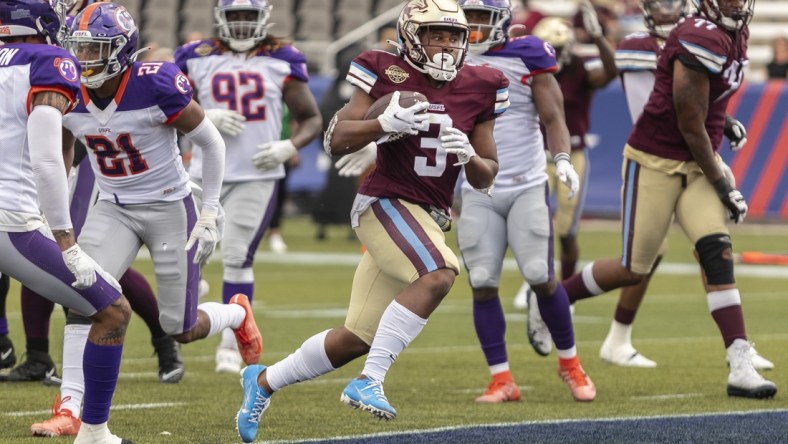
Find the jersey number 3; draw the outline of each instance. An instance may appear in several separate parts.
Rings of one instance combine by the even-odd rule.
[[[121,133],[117,138],[115,144],[105,136],[86,135],[85,137],[88,148],[96,155],[97,163],[102,174],[108,177],[120,177],[139,174],[144,172],[149,169],[147,162],[143,159],[139,151],[132,143],[130,134],[126,133]],[[128,160],[128,170],[123,157],[118,158],[121,153],[125,153]]]

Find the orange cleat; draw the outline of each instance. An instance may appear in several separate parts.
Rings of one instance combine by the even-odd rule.
[[[248,297],[245,294],[237,293],[230,299],[230,303],[234,303],[243,307],[246,312],[246,316],[241,324],[238,328],[233,330],[237,341],[239,351],[244,361],[248,365],[258,364],[262,351],[263,340],[254,318]]]
[[[558,375],[569,387],[573,397],[576,401],[585,402],[593,401],[596,395],[596,389],[594,384],[584,371],[577,356],[570,359],[559,359]]]
[[[481,396],[475,399],[476,402],[481,403],[499,403],[516,401],[520,401],[520,390],[514,380],[494,380],[488,385],[487,391]]]
[[[58,393],[56,394],[54,402],[52,406],[52,417],[40,423],[36,423],[31,426],[31,431],[33,436],[53,437],[64,436],[76,436],[81,426],[81,420],[73,416],[72,412],[67,409],[60,409],[61,401]]]

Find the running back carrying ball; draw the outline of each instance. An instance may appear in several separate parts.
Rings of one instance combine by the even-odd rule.
[[[422,93],[407,91],[395,91],[381,97],[370,106],[365,115],[364,120],[378,119],[383,130],[386,134],[377,141],[378,144],[393,141],[409,135],[416,135],[420,131],[426,131],[429,127],[429,116],[427,115],[428,99]]]

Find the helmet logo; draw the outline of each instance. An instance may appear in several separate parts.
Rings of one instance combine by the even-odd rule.
[[[409,75],[407,72],[398,66],[392,65],[387,68],[384,72],[393,83],[399,84],[403,82],[408,79]]]
[[[117,8],[115,15],[115,20],[121,29],[127,33],[133,32],[136,28],[133,19],[128,11],[124,8]]]

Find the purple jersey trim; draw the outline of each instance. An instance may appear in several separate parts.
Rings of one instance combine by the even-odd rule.
[[[198,316],[197,310],[198,300],[198,289],[201,278],[201,273],[199,265],[194,263],[194,259],[197,249],[196,243],[187,253],[187,265],[186,302],[184,305],[183,328],[182,332],[187,332],[193,329],[197,322]],[[182,200],[184,205],[186,214],[186,225],[187,237],[191,235],[198,218],[195,203],[191,194]]]
[[[188,74],[188,60],[194,58],[198,58],[206,56],[222,54],[224,50],[219,41],[215,39],[206,39],[185,44],[177,48],[174,55],[174,62],[184,73]]]
[[[267,56],[284,61],[289,63],[291,73],[289,77],[305,82],[308,82],[309,78],[306,65],[307,61],[305,55],[293,46],[289,45],[284,45],[272,52],[259,51],[257,55]]]
[[[75,58],[65,50],[59,47],[40,44],[7,44],[0,47],[2,54],[3,66],[11,66],[30,65],[29,82],[31,86],[31,91],[37,92],[50,90],[63,93],[73,104],[78,96],[80,87],[81,67]]]
[[[484,55],[488,56],[514,58],[519,58],[533,75],[545,72],[553,72],[557,70],[557,63],[555,57],[555,53],[551,46],[549,51],[548,48],[549,44],[534,36],[525,36],[507,41],[500,49],[494,49],[486,52]]]
[[[127,111],[150,108],[157,105],[166,116],[168,123],[175,117],[181,113],[192,100],[193,91],[190,83],[186,77],[174,63],[166,62],[147,63],[143,62],[136,62],[128,68],[131,72],[130,78],[119,104],[118,111]]]

